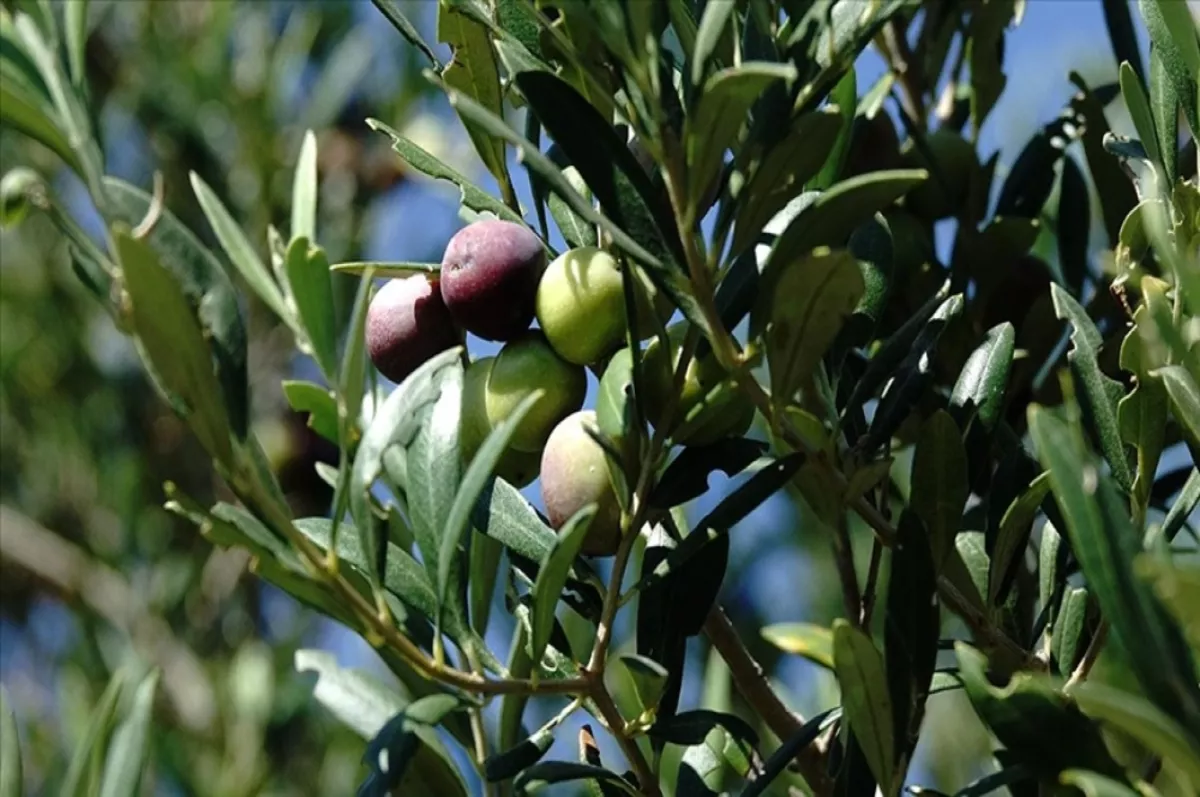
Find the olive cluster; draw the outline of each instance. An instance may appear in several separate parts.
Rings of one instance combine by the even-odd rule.
[[[439,275],[420,274],[387,282],[372,299],[366,319],[366,350],[382,375],[399,383],[432,356],[462,343],[465,332],[503,344],[497,356],[472,359],[464,375],[461,440],[462,457],[469,462],[491,430],[538,389],[543,392],[519,424],[497,466],[497,475],[519,487],[539,478],[549,520],[557,529],[580,508],[594,502],[600,507],[582,550],[589,555],[611,555],[620,540],[620,516],[604,450],[587,431],[596,425],[595,411],[583,409],[589,366],[602,373],[601,382],[627,378],[630,353],[625,347],[628,329],[622,265],[607,250],[578,246],[546,264],[546,248],[536,234],[519,223],[484,219],[459,230],[446,247]],[[732,390],[720,390],[726,375],[710,356],[693,358],[678,389],[673,383],[682,348],[684,326],[678,324],[649,342],[643,353],[644,408],[648,420],[657,427],[670,411],[672,441],[682,444],[701,444],[744,433],[753,419],[753,407]],[[666,321],[673,310],[668,300],[631,270],[638,317]],[[645,323],[648,334],[662,324]]]

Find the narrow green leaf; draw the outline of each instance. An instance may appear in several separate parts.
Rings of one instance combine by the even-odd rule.
[[[156,669],[145,677],[136,688],[128,715],[114,731],[105,760],[104,771],[99,793],[101,797],[134,797],[139,791],[150,750],[152,711],[160,675]]]
[[[274,280],[270,271],[244,233],[212,189],[194,172],[188,172],[194,193],[214,233],[230,261],[254,291],[281,320],[292,323],[292,315],[286,306],[281,290]]]
[[[91,712],[87,727],[72,755],[59,793],[64,797],[79,797],[95,795],[98,791],[103,748],[113,725],[127,676],[124,670],[118,670],[112,677]]]
[[[159,264],[167,271],[190,307],[188,315],[197,320],[207,349],[214,359],[220,391],[208,391],[206,401],[223,401],[233,433],[241,440],[246,436],[249,420],[246,332],[233,283],[217,258],[169,211],[163,209],[153,228],[144,240],[157,256]],[[108,224],[119,222],[133,229],[146,218],[153,204],[152,197],[139,189],[112,176],[103,179]],[[174,323],[160,317],[169,314],[160,306],[155,313],[155,323]]]
[[[1151,48],[1159,54],[1166,74],[1175,86],[1175,91],[1181,102],[1185,117],[1194,135],[1200,134],[1200,91],[1197,86],[1200,79],[1200,42],[1195,34],[1196,24],[1189,12],[1187,4],[1161,0],[1139,0],[1139,8],[1151,41]]]
[[[446,84],[467,95],[498,116],[503,116],[503,101],[496,59],[486,27],[465,14],[459,12],[449,3],[439,2],[437,12],[437,39],[451,47],[452,58],[440,74]],[[464,118],[463,122],[478,154],[487,168],[502,186],[511,186],[505,159],[505,146],[503,141],[492,136],[469,120]]]
[[[1119,74],[1121,92],[1139,138],[1151,162],[1161,167],[1163,160],[1153,118],[1148,99],[1137,74],[1127,61],[1121,63]]]
[[[1084,281],[1090,274],[1088,254],[1091,211],[1088,187],[1074,157],[1065,154],[1062,161],[1063,167],[1060,185],[1056,232],[1060,267],[1065,283],[1073,294],[1081,295]]]
[[[633,685],[633,689],[642,713],[651,712],[656,710],[668,684],[670,674],[662,665],[647,657],[635,654],[622,654],[618,658]]]
[[[1171,507],[1162,525],[1162,533],[1167,542],[1172,541],[1200,502],[1200,470],[1193,468],[1186,482],[1179,495]]]
[[[749,177],[744,187],[735,193],[737,205],[731,253],[741,254],[765,231],[781,234],[786,224],[778,230],[765,229],[770,221],[796,197],[826,162],[837,140],[840,128],[840,115],[836,109],[824,108],[796,117],[788,131],[764,156]]]
[[[514,779],[513,784],[517,794],[523,795],[534,793],[547,785],[571,781],[588,780],[615,787],[630,797],[637,797],[637,790],[630,783],[614,773],[601,767],[565,761],[550,761],[535,764],[524,771]]]
[[[806,460],[801,453],[794,453],[770,462],[730,493],[707,515],[695,524],[694,528],[666,558],[649,572],[643,574],[635,589],[644,591],[680,570],[686,562],[708,547],[726,538],[731,528],[741,521],[790,481]]]
[[[1032,529],[1032,524],[1050,488],[1049,474],[1043,472],[1016,498],[1011,502],[1004,512],[996,534],[991,556],[991,563],[988,581],[988,604],[995,606],[1002,602],[1015,574],[1015,568],[1021,563]]]
[[[338,423],[336,399],[331,391],[324,387],[310,382],[290,380],[283,380],[282,385],[283,391],[290,407],[295,411],[309,413],[307,425],[324,438],[334,443],[338,443]]]
[[[1200,567],[1194,564],[1162,557],[1155,553],[1141,554],[1135,562],[1135,572],[1152,586],[1155,593],[1175,618],[1194,651],[1200,649],[1200,614],[1195,610],[1200,604]]]
[[[773,286],[772,280],[778,273],[786,273],[787,266],[798,257],[821,245],[832,246],[843,245],[855,228],[927,178],[928,172],[919,169],[874,172],[850,178],[838,183],[822,194],[799,214],[776,239],[763,272],[764,284],[762,290],[769,292]]]
[[[980,719],[1009,751],[1038,775],[1054,776],[1064,768],[1077,767],[1091,769],[1109,776],[1123,778],[1123,770],[1111,759],[1098,727],[1079,711],[1077,707],[1043,677],[1018,671],[1006,682],[996,683],[990,678],[987,656],[963,642],[956,642],[954,647],[959,665],[959,675],[967,696]]]
[[[1128,62],[1133,73],[1143,86],[1146,82],[1146,73],[1141,60],[1141,52],[1129,5],[1128,0],[1102,0],[1102,6],[1109,38],[1117,63]]]
[[[442,353],[423,364],[398,386],[377,410],[357,447],[350,482],[349,507],[363,537],[361,541],[362,550],[370,555],[378,549],[369,501],[370,489],[382,471],[384,456],[392,446],[409,447],[419,434],[418,429],[429,408],[447,390],[453,390],[453,381],[448,379],[451,372],[458,372],[461,384],[461,349],[455,348]],[[436,547],[426,548],[438,538],[443,523],[430,520],[428,505],[423,497],[414,503],[414,491],[409,483],[403,486],[412,507],[411,519],[432,582],[436,583],[437,568],[431,564],[440,549]],[[424,461],[410,463],[410,481],[432,489],[422,474],[415,473],[418,467],[425,467]],[[455,484],[442,491],[448,511]]]
[[[415,611],[432,623],[436,621],[438,609],[437,594],[424,568],[406,551],[389,541],[387,549],[386,565],[381,581],[384,588],[398,599],[406,607]],[[361,535],[354,533],[338,534],[336,553],[340,565],[351,570],[347,571],[358,588],[363,590],[370,585],[370,572],[375,562],[362,548]],[[462,648],[473,645],[487,670],[499,671],[500,666],[478,635],[473,633],[457,616],[448,615],[443,618],[442,630]],[[330,550],[332,522],[329,518],[312,517],[296,519],[295,526],[324,552]]]
[[[965,428],[966,424],[971,417],[977,418],[989,432],[1000,418],[1007,382],[1013,359],[1015,346],[1015,329],[1011,323],[1006,322],[989,330],[984,341],[971,353],[953,388],[950,399],[950,405],[956,421]]]
[[[294,654],[294,668],[298,673],[314,672],[318,676],[312,696],[341,722],[365,739],[370,739],[394,716],[403,709],[405,702],[399,694],[366,671],[338,666],[336,655],[329,652],[315,649],[299,649]]]
[[[337,330],[335,316],[335,302],[328,260],[322,248],[311,243],[310,239],[294,236],[288,248],[285,264],[290,292],[314,358],[327,378],[331,380],[337,376]]]
[[[318,177],[317,172],[317,144],[316,137],[312,130],[308,130],[304,135],[294,174],[291,212],[290,241],[294,242],[301,237],[310,241],[315,241],[317,206]]]
[[[510,441],[517,428],[536,403],[544,397],[545,391],[539,388],[523,399],[508,416],[490,431],[467,468],[447,513],[445,525],[441,533],[440,552],[438,558],[437,583],[440,604],[445,602],[457,550],[462,544],[463,538],[470,526],[471,514],[485,486],[492,477],[498,461],[507,449]]]
[[[458,768],[437,735],[436,726],[443,723],[462,705],[460,697],[444,694],[433,694],[417,699],[405,706],[383,726],[368,743],[363,759],[371,772],[360,788],[360,793],[374,793],[378,791],[403,794],[435,794],[450,797],[466,797],[467,789]]]
[[[58,155],[70,167],[77,172],[81,170],[78,157],[72,149],[65,133],[60,129],[60,123],[52,111],[20,87],[5,72],[3,82],[0,82],[0,121],[44,145]]]
[[[1016,2],[991,2],[972,15],[969,27],[969,38],[965,44],[970,71],[970,105],[972,125],[976,131],[981,129],[1006,87],[1007,79],[1003,67],[1003,59],[1005,31],[1011,20],[1016,6]]]
[[[554,741],[554,734],[552,729],[543,728],[516,745],[502,752],[489,756],[484,763],[484,772],[486,780],[491,783],[510,780],[539,761],[548,752]]]
[[[1068,358],[1082,385],[1095,430],[1105,457],[1119,486],[1126,491],[1132,489],[1133,477],[1121,437],[1116,405],[1123,392],[1120,385],[1102,372],[1099,363],[1099,354],[1103,341],[1093,322],[1074,298],[1056,284],[1051,284],[1051,293],[1057,318],[1070,322],[1072,348]]]
[[[374,37],[367,24],[360,24],[338,37],[323,61],[310,89],[303,95],[301,107],[296,115],[298,126],[311,130],[323,130],[333,127],[370,70],[375,53]],[[308,237],[313,240],[314,231],[309,231]],[[293,228],[293,237],[300,234]]]
[[[858,103],[857,90],[857,71],[849,68],[831,92],[831,101],[837,107],[840,123],[837,138],[820,171],[806,187],[811,190],[825,190],[832,186],[841,176],[847,153],[849,149]]]
[[[20,739],[14,708],[6,689],[0,685],[0,797],[21,797],[23,790],[23,775]]]
[[[739,797],[758,797],[766,791],[792,763],[799,754],[815,741],[828,724],[841,716],[841,709],[833,708],[812,717],[792,736],[784,741],[764,763],[757,777],[746,785],[740,793]]]
[[[1171,401],[1173,413],[1178,421],[1185,429],[1193,441],[1200,441],[1200,389],[1185,367],[1178,365],[1171,365],[1158,370],[1156,374],[1161,377]]]
[[[910,505],[922,520],[928,532],[935,565],[939,570],[959,530],[964,506],[969,493],[966,453],[960,430],[948,413],[939,409],[923,425],[918,440],[912,466]]]
[[[781,623],[764,627],[761,632],[763,637],[776,647],[785,652],[801,656],[828,669],[833,669],[833,634],[829,628],[807,623]]]
[[[400,9],[397,0],[372,0],[373,4],[394,27],[400,32],[403,37],[428,59],[435,69],[440,69],[441,65],[429,44],[425,42],[415,27]]]
[[[392,148],[412,168],[432,178],[450,182],[459,188],[461,203],[466,207],[477,212],[488,212],[501,219],[521,224],[525,223],[522,217],[502,202],[471,182],[467,178],[385,124],[375,119],[367,119],[368,126],[387,135],[392,141]]]
[[[1054,494],[1067,526],[1073,550],[1104,614],[1128,654],[1132,669],[1146,695],[1161,709],[1192,730],[1200,729],[1200,691],[1195,682],[1193,660],[1179,631],[1146,584],[1139,581],[1133,571],[1133,561],[1141,549],[1141,538],[1130,522],[1125,505],[1107,474],[1103,474],[1089,455],[1080,430],[1044,408],[1032,406],[1029,413],[1030,432],[1041,460],[1048,469]]]
[[[1174,185],[1178,173],[1178,124],[1180,100],[1176,84],[1167,73],[1162,56],[1156,47],[1150,47],[1149,100],[1150,108],[1167,185]]]
[[[1101,775],[1095,772],[1078,769],[1066,769],[1059,774],[1058,782],[1065,786],[1072,787],[1077,790],[1086,797],[1140,797],[1144,792],[1137,791],[1123,783],[1119,780]]]
[[[1089,596],[1087,588],[1067,586],[1053,626],[1051,637],[1051,655],[1052,663],[1060,674],[1073,673],[1084,651],[1084,647],[1088,642],[1088,637],[1085,633]]]
[[[709,61],[713,58],[725,29],[736,8],[735,0],[711,0],[704,4],[704,9],[697,27],[691,51],[691,81],[694,86],[700,86],[704,81],[704,77]]]
[[[647,732],[652,737],[669,743],[688,746],[702,744],[713,728],[721,728],[736,740],[746,743],[752,747],[758,745],[759,737],[751,725],[738,716],[725,712],[701,709],[688,711],[658,720]]]
[[[554,546],[543,560],[531,592],[533,601],[532,626],[529,655],[533,662],[540,662],[549,643],[555,620],[555,610],[567,582],[570,569],[581,548],[597,510],[594,504],[581,509],[565,523],[558,533]]]
[[[86,90],[85,59],[85,50],[88,31],[88,0],[66,0],[64,14],[65,40],[70,78],[77,91]]]
[[[1109,247],[1116,247],[1122,222],[1138,200],[1133,184],[1127,177],[1118,161],[1106,152],[1103,144],[1106,134],[1110,132],[1104,112],[1104,102],[1087,85],[1077,73],[1072,72],[1070,78],[1078,91],[1071,101],[1070,106],[1073,111],[1084,123],[1081,136],[1084,146],[1088,170],[1097,189],[1098,200],[1101,208]]]
[[[118,228],[114,233],[114,242],[132,307],[133,326],[153,369],[173,396],[173,404],[180,410],[207,451],[218,461],[230,465],[233,456],[228,415],[221,401],[222,392],[214,373],[213,359],[191,303],[149,245]]]
[[[708,477],[715,471],[723,472],[728,476],[733,476],[752,465],[767,453],[767,447],[763,442],[744,438],[726,438],[710,445],[687,447],[674,458],[657,481],[657,485],[649,500],[650,505],[662,509],[668,509],[699,497],[708,491]]]
[[[873,775],[878,783],[890,783],[893,777],[895,750],[892,700],[889,694],[883,657],[875,647],[870,638],[844,620],[839,618],[832,624],[834,669],[842,692],[842,705],[846,720],[861,746]]]
[[[759,302],[751,316],[751,328],[764,330],[773,397],[781,405],[790,402],[793,395],[811,379],[819,363],[856,307],[865,290],[862,273],[855,258],[847,251],[822,248],[791,262],[776,267],[787,269],[773,278],[772,289],[761,293]]]
[[[907,417],[931,381],[933,357],[947,325],[961,313],[965,304],[962,294],[955,294],[942,302],[927,323],[921,327],[909,350],[895,350],[890,341],[870,365],[859,384],[889,375],[876,370],[876,359],[882,369],[885,355],[902,357],[899,367],[891,372],[891,377],[882,394],[866,436],[858,445],[865,452],[871,452],[888,441],[894,432]],[[894,337],[902,339],[903,328]],[[854,394],[860,394],[857,385]]]
[[[759,62],[746,62],[738,66],[721,70],[706,81],[694,110],[687,118],[684,135],[688,167],[689,200],[696,208],[721,167],[725,151],[735,145],[738,133],[746,121],[753,106],[767,89],[779,79],[789,83],[797,78],[797,72],[793,65]]]
[[[1183,793],[1200,793],[1200,744],[1173,720],[1144,699],[1095,680],[1078,682],[1069,690],[1069,696],[1085,714],[1107,723],[1138,740],[1149,750],[1171,764],[1187,781],[1181,785]]]
[[[440,273],[441,263],[401,262],[343,262],[331,265],[330,272],[360,275],[371,269],[376,277],[386,279],[404,278],[416,274],[436,275]]]

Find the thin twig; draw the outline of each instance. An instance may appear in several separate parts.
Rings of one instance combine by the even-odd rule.
[[[705,621],[704,633],[728,666],[733,682],[739,693],[781,741],[791,738],[803,727],[803,718],[789,710],[774,691],[762,666],[750,653],[725,611],[718,605],[714,605]],[[797,759],[801,774],[816,795],[829,792],[824,765],[819,752],[814,746],[808,746]]]
[[[869,628],[876,600],[877,585],[881,562],[883,548],[878,539],[873,539],[871,557],[861,603],[861,627]]]
[[[636,741],[626,733],[625,722],[613,700],[601,681],[592,690],[591,696],[609,730],[620,746],[631,768],[637,777],[641,792],[648,797],[660,797],[661,793],[657,779]]]

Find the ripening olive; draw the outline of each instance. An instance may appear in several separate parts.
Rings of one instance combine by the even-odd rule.
[[[466,330],[487,340],[508,341],[528,329],[534,316],[534,306],[538,283],[545,266],[545,250],[539,238],[525,226],[513,222],[489,219],[475,222],[459,231],[450,241],[443,255],[441,275],[441,294],[454,319]]]
[[[582,546],[583,554],[593,556],[608,556],[614,554],[620,542],[620,510],[609,474],[605,451],[586,433],[585,425],[595,429],[596,417],[592,410],[582,410],[568,416],[555,426],[546,443],[541,462],[541,490],[548,517],[554,528],[559,529],[578,511],[589,504],[596,503],[598,507]]]
[[[365,329],[366,346],[369,356],[381,374],[393,382],[401,382],[419,366],[437,354],[461,343],[461,337],[435,283],[421,273],[413,276],[389,281],[373,297],[368,308]]]
[[[530,330],[504,346],[496,358],[487,379],[484,402],[488,423],[493,427],[509,416],[526,397],[541,387],[545,392],[517,427],[510,445],[520,452],[539,452],[552,429],[561,419],[582,406],[586,391],[586,374],[583,368],[566,362],[557,356],[540,330]]]

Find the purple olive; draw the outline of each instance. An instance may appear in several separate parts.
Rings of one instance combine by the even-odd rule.
[[[546,443],[541,462],[541,489],[549,520],[555,529],[560,529],[577,511],[594,502],[598,507],[582,546],[582,553],[592,556],[609,556],[615,553],[620,541],[620,510],[609,475],[606,454],[587,432],[584,427],[596,428],[596,413],[590,410],[582,410],[567,416],[552,431]]]
[[[441,275],[441,295],[456,322],[471,333],[488,340],[507,342],[528,328],[533,321],[538,283],[546,264],[545,250],[539,238],[524,225],[500,220],[482,220],[465,227],[452,238],[444,252]]]
[[[461,343],[461,337],[435,283],[422,274],[389,281],[373,297],[368,308],[365,330],[367,350],[372,361],[383,376],[394,382],[401,382],[422,364],[437,354]]]

